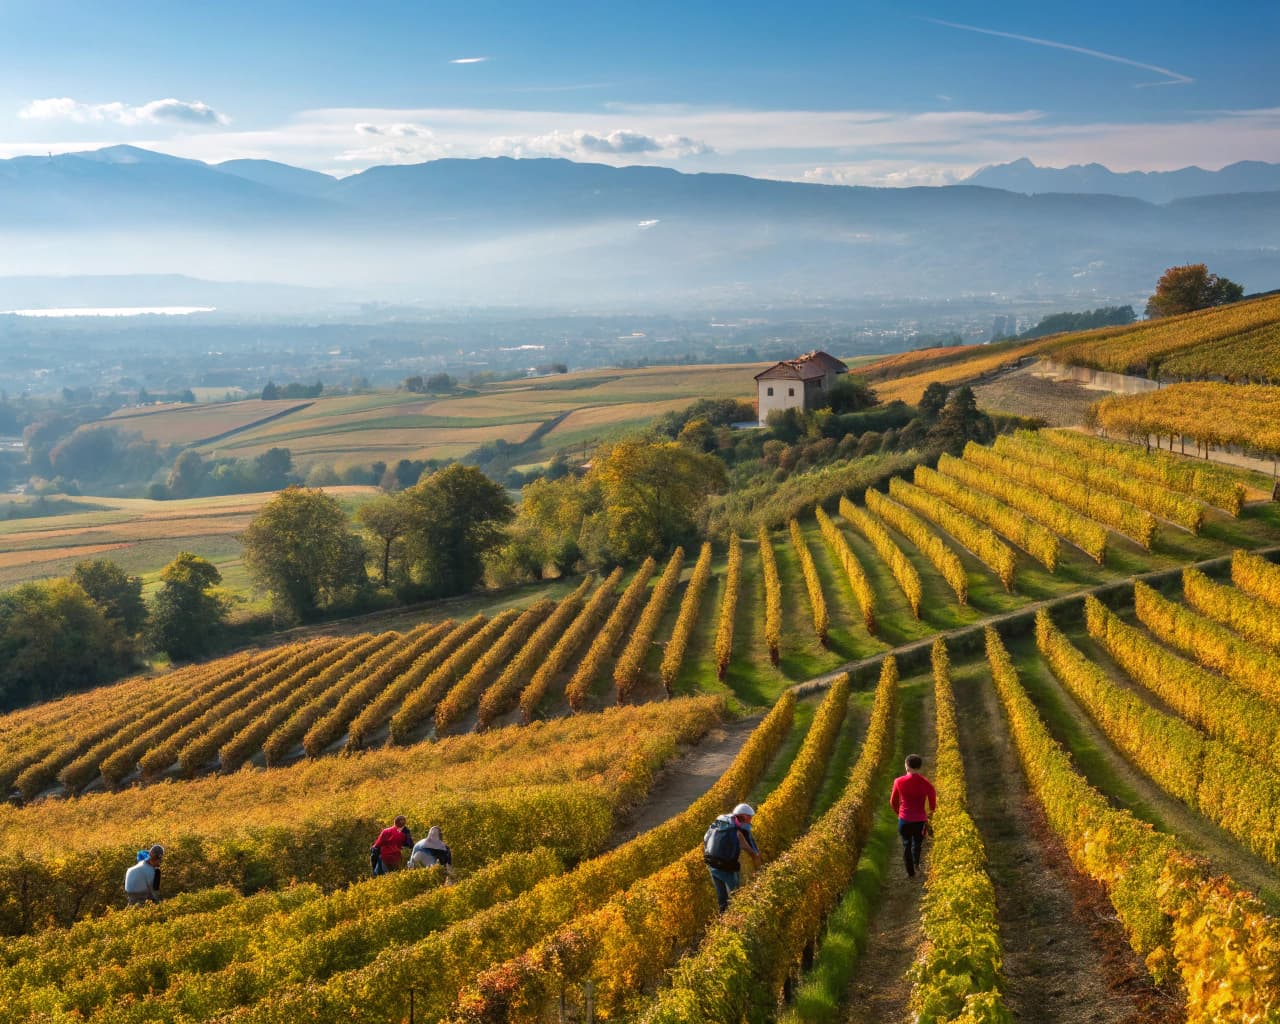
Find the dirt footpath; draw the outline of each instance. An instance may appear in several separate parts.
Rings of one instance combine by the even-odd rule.
[[[1132,1024],[1166,1020],[1167,1009],[1147,982],[1145,972],[1132,954],[1104,896],[1074,870],[1027,787],[990,681],[972,677],[956,681],[957,713],[970,812],[982,835],[996,892],[1006,985],[1006,1001],[1016,1020],[1068,1024]]]
[[[760,715],[716,727],[697,746],[668,764],[656,775],[648,800],[636,809],[616,830],[611,846],[619,845],[656,826],[683,811],[710,788],[731,764],[749,735],[760,722]]]

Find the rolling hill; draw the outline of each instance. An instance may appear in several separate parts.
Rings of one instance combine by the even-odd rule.
[[[0,161],[0,220],[17,239],[55,236],[67,245],[22,250],[24,263],[0,264],[0,273],[154,273],[156,252],[164,252],[166,271],[242,280],[281,280],[295,284],[366,285],[386,297],[459,301],[666,304],[750,297],[757,301],[915,295],[926,278],[934,297],[992,292],[1030,296],[1133,295],[1168,265],[1195,253],[1249,288],[1265,287],[1280,274],[1280,190],[1179,198],[1163,205],[1118,195],[1029,195],[973,185],[903,189],[831,186],[720,174],[686,174],[659,167],[613,167],[554,159],[442,159],[414,165],[375,167],[340,180],[270,161],[232,161],[214,166],[120,145],[95,152]]]

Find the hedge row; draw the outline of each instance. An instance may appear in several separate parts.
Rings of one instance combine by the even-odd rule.
[[[528,724],[533,718],[556,677],[566,668],[570,660],[581,648],[592,631],[596,630],[605,617],[622,576],[622,570],[619,566],[601,583],[573,622],[564,632],[538,668],[520,696],[522,722]]]
[[[929,559],[953,590],[960,605],[967,605],[968,576],[961,560],[951,548],[913,512],[877,491],[868,490],[865,497],[867,508],[882,520],[912,542]]]
[[[656,567],[655,561],[649,556],[637,571],[588,649],[566,686],[566,694],[571,710],[578,712],[585,709],[591,688],[602,673],[605,663],[617,648],[625,631],[630,625],[646,596],[648,583]]]
[[[954,508],[941,498],[899,477],[890,480],[889,489],[890,496],[903,505],[923,515],[945,531],[995,573],[1007,591],[1011,591],[1016,565],[1015,552],[1000,539],[994,531],[967,514]]]
[[[715,641],[715,653],[718,679],[723,679],[732,656],[735,620],[739,593],[742,561],[741,541],[737,534],[733,533],[730,538],[723,597],[721,603]]]
[[[761,564],[765,598],[764,634],[771,662],[777,666],[780,659],[782,599],[780,576],[768,529],[762,525],[758,532],[757,539]]]
[[[817,522],[829,548],[842,566],[863,616],[864,625],[870,634],[876,631],[875,617],[876,603],[875,594],[862,566],[844,534],[819,505],[815,511]]]
[[[800,564],[805,583],[816,637],[821,644],[825,644],[830,624],[829,613],[822,587],[813,558],[798,522],[794,517],[789,524],[790,538]]]
[[[652,591],[636,625],[615,666],[613,676],[619,704],[625,704],[635,696],[643,681],[643,668],[662,618],[678,585],[684,559],[683,548],[677,547]]]
[[[914,473],[914,482],[916,486],[991,527],[1027,553],[1051,572],[1055,572],[1060,555],[1060,541],[1057,535],[1028,516],[986,493],[975,489],[925,466],[917,466]]]
[[[704,542],[686,588],[671,636],[666,646],[660,666],[660,674],[668,696],[672,695],[676,679],[683,663],[688,644],[698,619],[703,595],[711,576],[712,550],[710,542]]]
[[[840,515],[866,537],[889,568],[907,600],[914,617],[919,619],[923,591],[917,570],[879,521],[855,505],[846,497],[841,497],[839,504]]]
[[[1280,1005],[1280,921],[1270,916],[1257,898],[1240,890],[1230,879],[1210,876],[1206,865],[1182,852],[1171,837],[1157,832],[1125,810],[1117,810],[1075,770],[1067,753],[1053,740],[1021,684],[997,632],[986,629],[987,649],[996,689],[1005,708],[1024,774],[1078,870],[1103,885],[1133,946],[1159,984],[1177,977],[1185,991],[1188,1024],[1217,1024],[1222,1021],[1268,1021]]]
[[[488,728],[501,715],[511,710],[539,667],[544,664],[551,650],[562,637],[582,607],[584,596],[594,582],[594,578],[588,575],[571,594],[562,599],[552,612],[518,651],[480,698],[477,727],[482,730]]]

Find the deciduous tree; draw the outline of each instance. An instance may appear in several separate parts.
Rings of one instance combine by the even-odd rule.
[[[404,492],[409,524],[405,539],[407,557],[414,582],[426,592],[440,597],[469,592],[483,578],[484,555],[504,539],[504,527],[514,516],[513,504],[502,487],[476,468],[455,463],[433,473]]]
[[[107,618],[118,623],[126,636],[136,635],[146,622],[146,607],[142,594],[142,581],[140,577],[128,575],[118,564],[106,559],[83,560],[75,565],[71,577],[103,611]]]
[[[226,601],[212,590],[221,582],[221,573],[211,562],[189,552],[182,552],[161,571],[162,584],[152,603],[150,611],[150,633],[153,645],[176,661],[200,656],[212,650],[227,615]]]
[[[1148,318],[1166,317],[1238,301],[1243,297],[1243,287],[1223,277],[1209,273],[1204,263],[1169,267],[1158,281],[1154,294],[1149,297],[1145,312]]]
[[[619,442],[598,453],[589,477],[600,485],[610,546],[616,558],[629,561],[690,539],[696,531],[696,517],[707,497],[724,486],[726,477],[722,462],[712,456],[701,454],[675,442],[654,443],[638,439]]]
[[[351,528],[346,514],[337,500],[319,490],[290,486],[258,510],[242,537],[244,560],[258,585],[268,592],[279,607],[304,620],[314,617],[322,608],[350,602],[367,583],[363,547]]]
[[[103,611],[76,582],[66,579],[55,579],[25,584],[0,594],[0,706],[13,707],[88,687],[109,680],[127,667],[132,656],[120,647],[120,632],[108,620]]]
[[[357,520],[369,536],[375,548],[381,568],[381,580],[383,588],[390,586],[390,571],[393,547],[403,538],[409,527],[409,508],[402,495],[387,494],[374,499],[361,506],[357,512]]]

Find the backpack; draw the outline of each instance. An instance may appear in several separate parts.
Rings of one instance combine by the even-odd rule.
[[[708,866],[722,870],[731,871],[739,870],[739,859],[740,851],[737,825],[729,817],[721,817],[714,820],[705,833],[703,845],[704,861]]]

